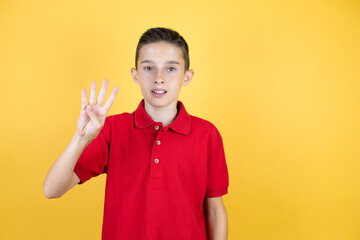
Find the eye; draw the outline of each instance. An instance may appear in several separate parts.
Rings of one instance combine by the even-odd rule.
[[[152,69],[152,67],[146,66],[144,69],[147,71],[151,71]]]
[[[172,67],[167,68],[171,71],[175,71],[176,69],[173,67]]]

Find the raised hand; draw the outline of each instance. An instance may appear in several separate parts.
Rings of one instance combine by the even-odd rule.
[[[89,101],[87,105],[87,98],[86,89],[82,88],[81,107],[81,111],[80,116],[78,120],[77,127],[77,133],[80,137],[84,138],[89,141],[91,141],[97,137],[104,124],[107,114],[114,101],[118,91],[117,85],[113,90],[110,96],[106,102],[104,106],[102,106],[105,98],[106,91],[108,84],[108,80],[104,79],[99,95],[96,102],[95,96],[96,92],[96,82],[94,81],[91,82],[91,87]]]

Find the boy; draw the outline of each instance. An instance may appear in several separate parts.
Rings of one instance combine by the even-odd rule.
[[[147,240],[198,240],[213,239],[218,240],[227,239],[227,215],[221,196],[227,194],[229,181],[222,140],[220,134],[214,125],[207,121],[188,114],[182,102],[177,100],[182,86],[189,84],[194,73],[189,67],[189,58],[187,42],[177,32],[166,28],[152,28],[143,33],[139,41],[136,52],[135,67],[131,69],[133,80],[140,86],[143,98],[134,113],[124,113],[106,117],[118,91],[117,86],[102,108],[108,83],[105,78],[96,103],[95,102],[95,82],[91,83],[89,102],[87,105],[86,89],[82,89],[82,108],[77,126],[77,130],[68,146],[58,158],[49,171],[44,182],[44,193],[47,198],[58,198],[73,187],[86,181],[102,173],[107,173],[102,234],[102,239]]]

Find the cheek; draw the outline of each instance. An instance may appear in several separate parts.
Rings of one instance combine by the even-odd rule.
[[[153,82],[153,78],[151,74],[149,73],[140,73],[139,76],[139,80],[141,87],[141,88],[145,88],[149,86]]]
[[[169,84],[167,85],[171,85],[172,88],[176,89],[180,89],[182,85],[182,81],[178,79],[173,79],[173,81],[169,81]]]
[[[150,71],[149,72],[145,72],[143,71],[139,73],[140,78],[145,78],[143,79],[148,78],[154,78],[152,77],[156,74],[155,73]]]
[[[142,94],[144,95],[148,95],[147,94],[149,91],[149,87],[145,86],[143,85],[145,84],[141,84],[140,86]]]
[[[140,85],[143,90],[145,90],[149,88],[150,86],[149,82],[151,81],[147,81],[144,79],[142,79],[142,81]]]

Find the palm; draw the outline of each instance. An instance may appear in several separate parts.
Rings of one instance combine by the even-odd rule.
[[[106,91],[108,82],[105,78],[96,103],[95,105],[95,99],[96,83],[94,82],[91,83],[91,87],[89,100],[89,104],[87,104],[86,90],[82,88],[82,107],[79,119],[77,125],[77,131],[80,136],[90,139],[94,139],[99,133],[101,129],[104,124],[105,119],[110,108],[114,101],[118,91],[118,87],[115,87],[111,95],[106,102],[104,106],[102,106],[104,101]],[[91,106],[91,111],[86,110],[87,106]]]

